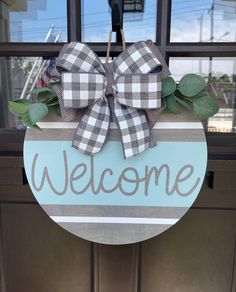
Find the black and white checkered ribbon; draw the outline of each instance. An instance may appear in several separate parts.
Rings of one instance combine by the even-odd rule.
[[[72,146],[86,154],[93,155],[100,152],[106,140],[112,114],[116,115],[114,119],[121,133],[125,158],[131,157],[140,153],[150,147],[150,128],[145,110],[161,108],[161,80],[163,77],[160,72],[163,64],[150,47],[147,42],[142,41],[134,44],[124,51],[116,58],[112,64],[112,78],[108,78],[105,68],[96,54],[87,46],[81,43],[73,42],[63,48],[57,62],[57,69],[62,74],[63,103],[63,107],[68,108],[86,108],[85,112],[76,130]],[[112,95],[114,100],[109,103],[110,96],[107,95],[107,86],[111,79],[113,84],[109,84],[113,90]]]

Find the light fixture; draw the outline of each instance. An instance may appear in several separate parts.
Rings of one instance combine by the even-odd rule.
[[[123,0],[123,13],[136,12],[144,13],[144,1],[146,0]],[[114,0],[108,0],[110,6],[112,7],[116,1]]]
[[[144,0],[124,0],[124,13],[133,12],[142,12],[140,13],[144,12]]]

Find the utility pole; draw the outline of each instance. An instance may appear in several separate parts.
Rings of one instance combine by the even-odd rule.
[[[199,42],[201,43],[203,40],[203,25],[204,11],[199,18],[198,20],[199,22],[200,27],[199,34]],[[199,74],[202,75],[202,61],[200,58],[199,63]]]
[[[210,39],[212,43],[214,40],[214,20],[215,4],[215,0],[212,0],[212,5],[210,11],[210,22],[211,20],[210,29]]]
[[[210,9],[210,41],[213,42],[214,40],[214,20],[215,4],[215,0],[212,0],[212,5]],[[211,82],[212,76],[212,70],[213,66],[212,61],[212,55],[209,60],[210,61],[209,64],[209,82]]]
[[[199,36],[199,41],[202,42],[203,40],[203,25],[204,11],[198,19],[200,25]]]
[[[234,59],[233,64],[233,76],[232,80],[233,78],[232,83],[234,84],[235,92],[234,90],[233,105],[234,111],[236,111],[236,62]],[[236,132],[236,116],[234,113],[233,115],[233,119],[232,124],[233,132]],[[236,31],[235,33],[235,42],[236,40]]]

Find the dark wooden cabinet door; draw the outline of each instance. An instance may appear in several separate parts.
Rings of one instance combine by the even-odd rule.
[[[141,291],[144,292],[191,292],[234,292],[232,285],[234,269],[235,259],[234,255],[235,251],[236,221],[236,211],[214,210],[200,210],[196,209],[190,211],[182,220],[168,231],[153,239],[143,243],[142,254],[142,278]]]
[[[64,230],[52,221],[36,202],[24,179],[22,158],[4,157],[0,161],[1,174],[5,173],[4,169],[14,168],[13,175],[21,174],[15,178],[16,186],[5,184],[3,179],[0,184],[0,292],[7,292],[127,292],[236,292],[236,218],[235,161],[209,161],[208,166],[208,173],[206,181],[196,202],[189,212],[173,227],[157,237],[138,244],[119,246],[94,244],[76,237]],[[208,187],[210,181],[212,189]]]
[[[163,234],[140,244],[120,246],[93,245],[89,242],[77,238],[53,223],[37,204],[1,204],[4,261],[4,283],[3,292],[17,292],[21,291],[28,292],[66,291],[125,292],[173,292],[235,292],[235,247],[236,225],[236,211],[228,210],[191,209],[179,223]]]
[[[5,284],[7,292],[49,292],[53,291],[58,292],[91,292],[91,243],[78,238],[65,231],[54,223],[50,219],[38,205],[34,204],[1,204],[3,244],[5,269]]]

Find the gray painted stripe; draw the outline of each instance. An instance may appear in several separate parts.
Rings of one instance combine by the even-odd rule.
[[[194,141],[198,142],[205,141],[205,136],[203,130],[199,129],[159,129],[155,130],[154,128],[153,135],[157,141]],[[74,136],[75,130],[73,129],[45,129],[41,132],[32,129],[28,129],[26,135],[25,140],[42,141],[72,141]],[[115,141],[120,140],[120,132],[117,130],[109,130],[108,140]]]
[[[149,225],[141,224],[143,225],[131,224],[95,224],[91,223],[87,224],[75,223],[57,223],[68,231],[84,239],[100,243],[107,244],[127,244],[135,242],[143,241],[163,232],[169,228],[174,225]]]
[[[155,218],[159,217],[160,218],[179,218],[183,216],[187,212],[188,208],[184,207],[151,207],[129,206],[110,206],[104,205],[98,206],[76,205],[41,205],[45,212],[51,216],[100,216],[113,217],[111,216],[118,217],[138,217]]]
[[[188,121],[189,122],[199,122],[199,119],[195,116],[190,111],[183,109],[183,111],[181,115],[173,115],[173,114],[166,111],[162,112],[157,119],[158,122],[174,122],[172,123],[179,122],[184,122]],[[78,123],[78,121],[80,121],[84,113],[85,109],[79,109],[74,111],[76,111],[74,118],[70,118],[70,121],[67,120],[63,121],[63,118],[52,113],[52,114],[49,113],[43,120],[43,122],[74,122]]]

